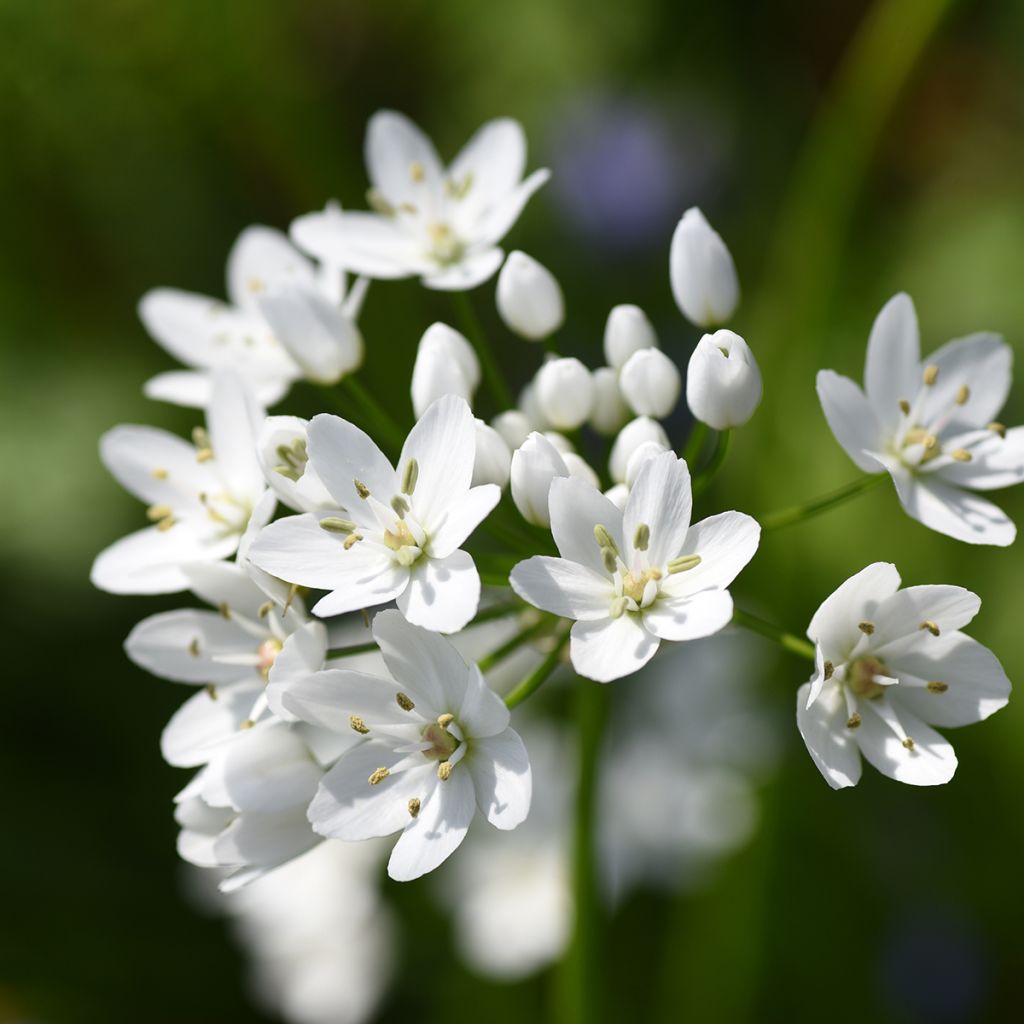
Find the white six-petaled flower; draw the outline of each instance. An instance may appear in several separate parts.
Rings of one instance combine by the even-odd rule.
[[[439,866],[461,843],[477,810],[499,829],[513,829],[525,819],[530,805],[532,782],[528,757],[520,736],[509,727],[509,709],[487,685],[476,664],[467,664],[449,640],[408,623],[395,611],[382,611],[374,619],[373,632],[392,679],[341,670],[329,670],[296,682],[283,693],[284,706],[302,721],[363,741],[344,754],[323,779],[308,814],[317,833],[342,840],[360,840],[402,832],[389,860],[389,875],[398,881],[411,880]]]
[[[868,343],[863,392],[854,382],[827,369],[818,373],[817,390],[830,428],[851,459],[866,473],[889,472],[906,513],[931,529],[967,543],[1007,546],[1015,539],[1016,526],[996,505],[969,492],[1002,488],[1024,481],[1024,428],[1007,429],[996,421],[1010,387],[1012,352],[997,334],[979,333],[949,342],[921,363],[917,315],[910,297],[901,293],[890,300],[875,320]]]
[[[345,517],[309,514],[281,519],[265,529],[252,545],[251,559],[264,570],[291,583],[330,591],[313,609],[316,615],[329,616],[395,601],[407,620],[439,632],[457,632],[474,617],[479,603],[480,579],[472,557],[459,547],[499,501],[500,489],[492,483],[471,487],[475,455],[476,424],[467,404],[457,396],[446,396],[434,402],[407,437],[396,470],[372,440],[352,423],[327,414],[313,418],[308,429],[308,459],[317,475],[341,508],[347,509]]]
[[[498,245],[516,221],[532,194],[548,180],[548,170],[537,170],[523,181],[526,159],[526,141],[520,124],[512,119],[497,119],[482,126],[448,167],[443,166],[431,141],[406,117],[390,110],[374,114],[367,129],[366,160],[371,186],[368,197],[374,212],[344,212],[335,217],[316,212],[297,219],[291,228],[295,242],[318,258],[372,278],[399,278],[418,275],[427,287],[446,290],[470,289],[493,276],[505,256]]]
[[[861,776],[861,754],[882,773],[900,782],[921,786],[948,783],[958,764],[951,745],[930,726],[955,727],[983,720],[1006,704],[1011,686],[997,658],[985,647],[960,631],[978,612],[981,600],[971,592],[955,586],[920,586],[900,589],[900,576],[892,563],[874,563],[846,581],[819,607],[807,631],[816,648],[816,672],[799,690],[797,701],[797,723],[813,760],[829,784],[836,789],[855,785]]]
[[[509,580],[515,592],[536,607],[576,621],[571,630],[571,659],[577,673],[604,683],[637,671],[653,657],[661,640],[684,641],[713,634],[729,623],[734,608],[727,587],[755,553],[761,531],[755,520],[739,512],[725,512],[690,526],[692,500],[688,466],[671,451],[650,458],[641,469],[622,511],[592,486],[575,479],[555,478],[550,486],[550,527],[561,557],[535,556],[515,566]]]

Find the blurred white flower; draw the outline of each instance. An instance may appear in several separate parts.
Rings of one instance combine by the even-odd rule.
[[[744,425],[754,413],[762,397],[762,382],[760,372],[753,354],[744,340],[732,331],[721,329],[700,339],[689,361],[686,386],[687,402],[694,417],[717,430],[727,430]]]
[[[472,478],[471,482],[473,486],[491,483],[503,489],[509,482],[512,451],[500,433],[482,420],[475,419],[476,435],[476,451]]]
[[[652,324],[639,306],[625,304],[614,307],[610,312],[606,322],[603,343],[605,357],[609,366],[615,370],[621,370],[633,354],[641,350],[658,347],[658,339]]]
[[[429,406],[437,399],[447,394],[457,395],[471,405],[481,377],[480,361],[468,340],[456,330],[442,323],[435,323],[429,327],[420,340],[413,369],[411,390],[414,413],[417,419],[423,416]]]
[[[530,341],[539,341],[553,334],[564,322],[564,301],[561,289],[554,275],[539,262],[523,252],[516,250],[509,254],[498,276],[496,299],[498,313],[510,331]]]
[[[662,450],[668,450],[670,446],[669,438],[660,423],[648,417],[642,416],[628,422],[619,433],[612,447],[609,459],[609,469],[612,480],[617,483],[624,483],[631,458],[636,450],[648,442],[653,442],[661,446]]]
[[[570,451],[560,451],[549,436],[535,432],[530,434],[522,446],[513,453],[511,465],[511,491],[514,503],[522,516],[531,524],[546,527],[550,524],[548,497],[552,482],[556,478],[576,477],[597,488],[597,476],[581,457]]]
[[[675,407],[681,390],[681,378],[675,363],[658,348],[647,348],[635,352],[621,369],[619,381],[622,395],[635,414],[658,418],[667,417]]]
[[[930,726],[955,727],[983,720],[1007,704],[1011,686],[999,662],[988,649],[959,631],[975,617],[982,603],[976,595],[960,587],[931,585],[900,589],[901,578],[893,564],[875,562],[845,582],[819,607],[808,628],[808,636],[816,645],[816,671],[810,682],[799,688],[796,719],[807,748],[825,779],[835,789],[855,785],[861,776],[861,754],[884,775],[912,785],[936,785],[950,781],[958,764],[951,745]]]
[[[343,512],[309,463],[308,452],[308,435],[309,421],[293,416],[270,416],[265,418],[257,442],[258,457],[267,483],[280,501],[294,511],[316,513]]]
[[[500,434],[512,452],[519,448],[526,440],[530,433],[535,429],[526,413],[517,409],[512,409],[501,413],[494,417],[490,424]]]
[[[527,146],[520,123],[506,118],[490,121],[481,127],[448,167],[444,168],[432,143],[404,114],[380,110],[369,122],[366,140],[366,159],[371,188],[367,196],[374,212],[312,213],[293,221],[290,233],[297,244],[314,256],[342,268],[374,278],[420,277],[426,287],[444,290],[468,290],[493,276],[504,255],[498,244],[515,223],[532,194],[548,180],[548,170],[538,170],[523,181]]]
[[[535,376],[537,401],[546,420],[558,430],[574,430],[587,421],[593,407],[594,389],[591,373],[579,359],[568,357],[547,360]]]
[[[1011,380],[1012,352],[998,335],[983,332],[949,342],[922,364],[917,316],[910,297],[901,293],[890,300],[875,320],[868,343],[864,392],[853,381],[827,370],[818,373],[817,388],[826,418],[837,440],[860,469],[870,473],[890,473],[902,506],[909,515],[931,529],[967,543],[1006,546],[1015,540],[1016,526],[996,505],[970,492],[1004,488],[1024,481],[1024,426],[1008,430],[995,420],[1007,397]]]
[[[592,373],[593,389],[593,403],[589,421],[594,430],[605,436],[613,436],[619,431],[629,417],[629,408],[624,401],[620,390],[618,372],[609,366],[599,368]]]
[[[739,301],[739,284],[732,258],[726,245],[698,208],[694,207],[685,212],[674,231],[670,253],[670,282],[677,305],[684,316],[697,326],[705,328],[719,325],[729,321]]]

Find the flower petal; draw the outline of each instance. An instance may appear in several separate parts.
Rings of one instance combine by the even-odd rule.
[[[440,193],[443,175],[442,166],[432,142],[418,126],[403,114],[389,110],[383,110],[374,114],[368,125],[365,146],[365,156],[368,174],[371,184],[388,202],[397,207],[404,202],[423,208],[425,197],[430,198]]]
[[[1016,535],[1016,527],[1003,511],[989,501],[944,482],[935,475],[918,475],[893,471],[892,475],[900,501],[907,514],[932,530],[966,543],[991,545],[1004,547],[1013,543]]]
[[[862,767],[858,747],[846,726],[847,714],[846,705],[837,686],[826,687],[815,701],[808,706],[811,683],[804,683],[797,693],[797,725],[811,758],[833,790],[856,785],[861,776]]]
[[[227,269],[227,293],[232,304],[249,312],[258,313],[262,296],[273,289],[284,286],[315,288],[317,283],[314,265],[294,247],[285,234],[269,227],[254,225],[244,230],[234,244],[229,255]]]
[[[459,262],[425,272],[421,280],[425,287],[443,291],[462,291],[474,288],[488,280],[496,273],[504,259],[504,252],[500,248],[490,247],[477,252],[467,253]]]
[[[867,455],[865,451],[876,451],[882,447],[882,426],[871,404],[854,382],[829,370],[821,370],[816,379],[817,392],[827,421],[836,439],[857,466],[868,473],[879,473],[880,469],[877,460]]]
[[[488,685],[478,667],[474,664],[470,667],[468,683],[462,703],[456,715],[459,722],[475,740],[495,736],[508,728],[511,713],[502,700]]]
[[[472,488],[447,508],[439,524],[432,531],[429,542],[429,550],[432,558],[445,558],[460,547],[497,504],[501,496],[501,489],[493,484],[483,484]]]
[[[944,738],[915,716],[911,711],[901,708],[899,712],[900,723],[913,742],[912,748],[904,747],[904,742],[882,718],[873,702],[865,700],[859,704],[865,710],[860,727],[856,731],[856,741],[865,758],[881,773],[897,781],[916,786],[940,785],[949,782],[957,768],[957,760],[952,747]]]
[[[712,635],[729,624],[733,613],[733,601],[727,590],[712,589],[688,597],[672,598],[662,598],[641,612],[644,626],[649,632],[662,639],[674,641],[686,641]]]
[[[650,459],[645,463],[632,487],[625,509],[623,520],[624,559],[630,568],[639,560],[653,566],[662,567],[682,549],[690,523],[692,500],[689,471],[686,462],[671,452],[665,452]],[[649,542],[646,551],[640,554],[635,550],[634,540],[637,529],[642,525],[648,526]]]
[[[448,169],[447,177],[457,188],[467,182],[464,195],[455,204],[459,217],[471,221],[506,198],[521,181],[526,165],[527,145],[524,131],[520,123],[513,119],[505,117],[489,121],[480,127],[460,151]]]
[[[562,557],[587,567],[603,577],[607,577],[599,545],[595,540],[594,529],[596,525],[603,525],[614,541],[620,552],[624,550],[623,542],[622,513],[610,500],[585,481],[575,477],[552,479],[549,495],[549,505],[553,538]]]
[[[645,629],[637,616],[626,613],[617,618],[592,621],[579,621],[572,626],[570,653],[574,669],[581,675],[599,682],[607,682],[634,673],[645,665],[657,651],[660,641]]]
[[[416,236],[392,218],[368,212],[315,212],[303,216],[292,222],[290,230],[292,236],[301,247],[340,269],[380,279],[396,279],[430,271],[432,264],[423,256]]]
[[[702,561],[694,568],[670,575],[661,582],[662,592],[674,597],[686,596],[711,588],[727,588],[753,557],[758,548],[761,531],[760,525],[750,516],[730,510],[708,518],[690,527],[679,555],[699,555]]]
[[[977,490],[992,490],[1012,486],[1024,482],[1024,427],[1016,427],[1007,431],[1004,437],[992,432],[988,438],[970,447],[971,460],[967,462],[952,461],[936,471],[936,475],[950,485]],[[945,447],[955,447],[955,443]]]
[[[501,201],[496,203],[483,215],[478,219],[475,229],[475,241],[481,245],[494,245],[501,241],[518,219],[529,200],[550,178],[550,171],[546,169],[536,170]]]
[[[529,812],[532,794],[532,779],[530,762],[526,748],[520,736],[513,729],[506,729],[500,733],[475,741],[473,755],[467,761],[473,782],[477,807],[492,825],[503,830],[513,829],[525,820]]]
[[[161,736],[161,753],[169,764],[179,767],[190,767],[206,763],[220,750],[237,738],[242,724],[246,719],[262,689],[261,684],[241,684],[218,687],[213,691],[201,690],[184,702],[171,718]]]
[[[481,588],[480,578],[473,559],[466,551],[458,550],[442,559],[422,558],[413,566],[407,587],[396,596],[399,609],[409,622],[437,632],[454,633],[465,627],[475,615],[478,608]]]
[[[308,431],[308,444],[310,459],[316,472],[329,492],[342,508],[347,508],[358,523],[375,524],[375,519],[356,489],[354,481],[359,480],[380,500],[386,503],[399,489],[394,469],[376,444],[368,435],[353,424],[339,417],[328,414],[320,414],[311,419]]]
[[[823,648],[825,655],[838,664],[845,659],[862,635],[858,627],[862,621],[874,621],[875,613],[882,602],[898,590],[900,578],[894,564],[879,562],[870,565],[848,579],[823,602],[812,619],[807,632],[808,637]]]
[[[913,401],[921,386],[920,349],[918,321],[912,300],[904,293],[899,293],[888,301],[875,320],[868,341],[865,369],[865,392],[879,422],[888,431],[894,432],[901,418],[900,401]],[[874,442],[860,447],[875,448]]]
[[[922,628],[922,623],[931,622],[942,633],[953,632],[966,626],[980,610],[982,600],[976,595],[962,587],[943,585],[924,585],[901,589],[881,603],[875,614],[875,631],[872,637],[872,652],[884,659],[891,649],[898,648],[901,641],[911,637],[915,642],[923,636],[930,640],[932,635]]]
[[[215,459],[214,466],[218,475],[228,486],[234,496],[249,498],[253,504],[264,492],[266,484],[259,462],[256,443],[266,413],[257,404],[251,390],[241,376],[228,370],[218,370],[213,379],[211,403],[206,412],[206,420]]]
[[[949,421],[953,428],[983,428],[996,419],[1006,400],[1010,389],[1012,368],[1012,352],[1000,335],[983,332],[951,341],[930,355],[925,362],[938,368],[937,379],[928,390],[922,418],[925,423],[954,414]],[[958,401],[961,388],[967,386],[968,398],[962,405]]]
[[[167,402],[185,407],[201,409],[208,407],[212,397],[212,375],[208,372],[184,371],[168,371],[154,376],[144,383],[143,392],[150,399]],[[266,408],[279,402],[288,390],[291,382],[291,375],[263,376],[253,373],[245,373],[258,403]]]
[[[616,596],[613,584],[607,575],[602,576],[592,569],[567,559],[544,556],[534,556],[515,565],[510,576],[510,585],[517,595],[540,609],[567,618],[582,620],[600,620],[608,617],[610,604]]]

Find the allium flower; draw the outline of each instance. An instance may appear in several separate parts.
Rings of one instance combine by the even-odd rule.
[[[268,526],[254,542],[250,556],[260,568],[292,583],[330,591],[313,609],[317,615],[330,616],[396,601],[408,621],[442,632],[456,632],[471,620],[479,603],[480,579],[472,557],[459,547],[500,499],[500,489],[492,484],[470,487],[475,457],[475,422],[467,403],[454,395],[438,399],[414,427],[404,444],[397,471],[363,430],[331,414],[314,417],[309,427],[308,454],[311,465],[339,506],[347,510],[347,517],[307,515],[284,518]]]
[[[705,328],[722,324],[729,320],[739,302],[739,284],[731,254],[720,236],[711,226],[698,208],[694,207],[685,212],[674,231],[670,254],[670,278],[673,294],[682,313],[695,325]]]
[[[892,563],[874,563],[846,581],[819,607],[807,631],[816,648],[816,672],[799,690],[797,700],[797,723],[809,752],[828,784],[837,789],[857,784],[861,775],[861,754],[882,773],[900,782],[921,786],[948,783],[958,764],[951,745],[930,726],[955,727],[983,720],[1006,704],[1011,686],[997,659],[988,649],[959,631],[979,612],[980,598],[956,586],[920,586],[900,589],[900,576]]]
[[[609,458],[609,469],[612,480],[624,484],[632,455],[643,445],[652,442],[667,450],[670,446],[668,436],[660,423],[650,417],[640,416],[626,424],[618,434],[613,444]]]
[[[580,360],[572,357],[549,359],[539,370],[534,380],[537,401],[547,422],[559,430],[575,430],[587,420],[592,410],[594,393],[593,380],[589,370]]]
[[[399,278],[418,275],[427,287],[446,290],[470,289],[491,277],[501,264],[504,253],[497,246],[518,218],[530,196],[548,180],[548,170],[538,170],[523,181],[527,146],[521,126],[512,119],[497,119],[482,126],[447,169],[443,167],[431,141],[406,117],[393,111],[380,111],[369,122],[366,141],[366,163],[371,184],[368,199],[375,212],[312,213],[297,219],[291,228],[294,241],[319,259],[373,278]]]
[[[725,512],[690,527],[691,495],[688,467],[670,451],[646,461],[632,487],[623,512],[593,487],[576,480],[554,479],[550,492],[551,530],[562,557],[535,556],[515,566],[509,581],[520,597],[541,609],[576,621],[571,632],[571,660],[578,673],[602,683],[636,672],[653,657],[662,639],[680,641],[711,635],[727,625],[732,616],[732,599],[726,588],[755,553],[761,529],[752,518],[737,512]]]
[[[470,343],[462,334],[439,321],[430,326],[424,333],[419,343],[412,376],[411,391],[414,414],[419,419],[435,400],[447,394],[458,395],[471,405],[481,377],[481,370],[478,358]]]
[[[642,309],[637,306],[625,304],[614,307],[610,312],[606,322],[603,340],[603,346],[605,357],[609,366],[616,370],[621,370],[633,354],[640,350],[658,347],[658,339],[652,324]]]
[[[717,430],[727,430],[744,425],[754,413],[762,397],[762,381],[759,369],[753,354],[743,338],[729,330],[723,329],[702,336],[691,357],[688,366],[686,388],[687,403],[694,417]]]
[[[498,829],[514,829],[527,816],[531,795],[531,775],[527,753],[520,737],[509,726],[509,711],[488,687],[475,664],[467,665],[449,640],[407,623],[397,612],[383,611],[374,618],[373,632],[392,679],[333,669],[295,682],[282,696],[286,708],[306,722],[363,741],[343,755],[324,778],[308,813],[316,832],[342,840],[359,840],[401,832],[388,864],[389,875],[399,881],[411,880],[436,868],[461,844],[477,809]]]
[[[308,421],[295,416],[270,416],[265,419],[258,440],[258,456],[267,483],[281,502],[295,511],[316,513],[343,512],[309,463],[308,452]]]
[[[329,281],[279,232],[260,226],[245,229],[229,254],[227,277],[228,304],[194,293],[164,288],[149,291],[140,302],[139,315],[153,339],[192,370],[160,373],[144,386],[147,396],[187,406],[205,407],[210,400],[213,374],[217,368],[230,368],[245,377],[259,401],[269,406],[284,396],[293,381],[305,377],[318,383],[332,383],[361,364],[364,344],[355,323],[365,290],[363,283],[353,288],[346,301],[344,274],[327,267]],[[330,219],[340,215],[332,208],[322,215]]]
[[[1007,397],[1011,379],[1012,352],[997,334],[979,333],[949,342],[922,364],[916,311],[909,296],[900,293],[888,302],[875,320],[868,343],[863,392],[849,379],[827,370],[818,373],[817,387],[823,410],[835,437],[858,467],[869,473],[890,472],[905,512],[931,529],[967,543],[1007,546],[1015,539],[1016,526],[997,506],[970,492],[1004,488],[1024,480],[1024,428],[1007,429],[995,420]]]
[[[675,407],[681,390],[681,378],[675,363],[659,349],[652,347],[635,352],[627,361],[620,371],[620,384],[622,395],[635,414],[660,418],[667,417]]]
[[[188,588],[191,582],[183,567],[194,563],[220,560],[234,553],[253,510],[267,488],[256,452],[256,438],[264,415],[240,377],[225,371],[214,376],[212,399],[206,415],[207,427],[194,429],[191,444],[159,428],[129,425],[116,426],[101,438],[100,455],[109,472],[130,492],[148,505],[147,516],[153,524],[114,543],[95,559],[90,577],[96,587],[114,593],[170,593]]]
[[[592,374],[593,388],[593,402],[589,422],[595,431],[606,436],[615,436],[629,417],[629,408],[623,399],[619,384],[618,373],[611,365],[597,368]]]
[[[514,503],[525,520],[531,524],[545,527],[549,526],[549,492],[553,480],[557,478],[578,477],[596,487],[597,479],[591,468],[575,453],[559,451],[548,436],[533,431],[521,446],[513,453],[511,465],[511,491]]]
[[[536,260],[517,249],[509,254],[499,274],[496,292],[496,302],[498,313],[510,331],[530,341],[539,341],[552,335],[564,323],[564,298],[558,281],[548,269]]]

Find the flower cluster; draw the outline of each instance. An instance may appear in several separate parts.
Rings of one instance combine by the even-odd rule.
[[[126,653],[141,668],[195,688],[163,732],[162,753],[171,764],[197,770],[176,801],[180,855],[194,864],[221,869],[222,889],[237,889],[328,841],[396,837],[387,867],[391,878],[409,881],[435,869],[459,847],[476,817],[507,831],[527,820],[533,795],[530,759],[510,713],[567,662],[585,687],[633,676],[665,648],[747,625],[814,661],[814,676],[798,693],[797,724],[815,764],[834,788],[858,782],[862,755],[885,775],[917,786],[948,782],[957,764],[950,744],[935,730],[979,721],[1007,703],[1010,685],[993,654],[961,632],[979,610],[980,599],[957,586],[901,587],[895,567],[877,563],[855,574],[824,601],[807,630],[811,645],[734,606],[731,587],[757,552],[762,532],[829,508],[836,496],[759,520],[735,509],[694,517],[694,508],[724,464],[731,432],[749,422],[762,400],[762,378],[753,352],[741,336],[723,326],[738,310],[740,286],[730,251],[699,209],[683,213],[667,259],[671,292],[684,318],[703,330],[684,373],[664,350],[649,317],[637,305],[619,304],[608,312],[598,368],[559,350],[567,303],[554,273],[531,256],[498,247],[549,172],[529,174],[521,126],[507,119],[485,124],[447,167],[423,133],[402,115],[385,111],[371,119],[366,142],[369,212],[348,211],[335,204],[295,220],[288,236],[260,226],[245,230],[228,258],[227,303],[163,288],[144,296],[139,315],[152,337],[188,368],[158,375],[145,385],[147,395],[204,411],[189,441],[146,426],[117,426],[101,439],[101,458],[117,480],[145,504],[148,524],[98,555],[92,577],[99,588],[121,594],[191,593],[202,605],[147,617],[127,637]],[[922,363],[911,300],[899,295],[882,309],[869,338],[864,389],[828,370],[817,377],[822,407],[835,436],[868,480],[887,471],[908,514],[932,529],[969,543],[1009,544],[1015,528],[997,507],[973,494],[1024,480],[1024,430],[996,422],[1010,384],[1010,350],[991,333],[953,341]],[[466,295],[459,296],[463,331],[438,321],[423,332],[409,378],[414,422],[403,425],[390,395],[378,400],[354,378],[365,356],[360,318],[369,280],[418,277],[428,289],[465,293],[497,275],[494,310],[509,334],[504,349],[535,341],[535,370],[515,398]],[[300,380],[345,412],[301,417],[266,414]],[[670,419],[684,393],[692,427],[681,445],[670,434]],[[525,652],[523,675],[508,685],[495,674]],[[489,420],[473,412],[485,388]]]

